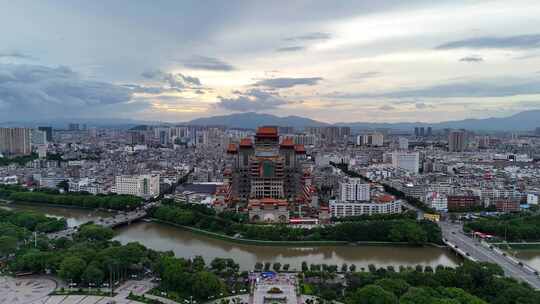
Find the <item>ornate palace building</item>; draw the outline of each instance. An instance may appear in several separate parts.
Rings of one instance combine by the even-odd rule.
[[[276,222],[289,222],[288,211],[300,203],[311,203],[311,198],[305,195],[310,196],[313,191],[306,191],[306,188],[312,189],[310,178],[305,178],[307,174],[302,166],[306,157],[306,152],[303,145],[295,145],[292,138],[284,138],[280,141],[277,127],[259,127],[254,138],[243,138],[239,144],[230,144],[226,152],[230,157],[230,166],[226,173],[230,196],[230,201],[237,203],[248,208],[251,221]]]

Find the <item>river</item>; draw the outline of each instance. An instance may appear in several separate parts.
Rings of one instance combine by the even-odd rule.
[[[164,251],[172,250],[176,256],[188,258],[200,255],[208,262],[217,257],[235,259],[243,270],[252,269],[256,262],[278,262],[291,265],[291,269],[300,269],[302,261],[317,264],[354,264],[359,268],[363,267],[367,268],[370,263],[378,267],[406,265],[414,266],[420,264],[434,267],[438,265],[453,266],[457,265],[461,260],[448,250],[434,247],[361,246],[325,246],[303,247],[262,246],[232,243],[197,234],[164,224],[151,222],[137,222],[117,229],[115,239],[124,244],[130,242],[139,242],[147,247],[155,250]],[[91,221],[109,214],[100,212],[92,212],[88,210],[24,204],[17,203],[2,207],[19,210],[33,210],[57,217],[61,216],[66,218],[70,226],[79,225],[87,221]]]

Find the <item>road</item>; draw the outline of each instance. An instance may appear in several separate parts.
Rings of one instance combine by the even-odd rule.
[[[512,277],[518,280],[526,282],[534,288],[536,289],[540,289],[540,278],[527,266],[523,266],[519,265],[517,260],[503,255],[485,245],[483,245],[477,240],[472,239],[463,233],[462,226],[461,224],[454,224],[447,222],[440,222],[439,224],[443,233],[443,238],[447,239],[450,243],[457,245],[460,249],[467,253],[472,257],[482,262],[488,262],[497,264],[502,268],[507,276]]]
[[[416,211],[417,215],[417,219],[420,220],[424,219],[424,213],[426,213],[419,208],[411,204],[407,201],[405,200],[401,200],[402,204],[405,208]]]

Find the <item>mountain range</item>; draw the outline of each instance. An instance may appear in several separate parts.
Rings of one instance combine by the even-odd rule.
[[[530,131],[540,126],[540,110],[531,110],[522,112],[506,117],[478,119],[470,119],[450,121],[435,123],[414,122],[390,123],[355,122],[330,124],[303,117],[295,116],[289,116],[281,117],[269,114],[263,114],[252,112],[202,118],[192,120],[185,123],[192,125],[224,125],[233,128],[242,128],[253,129],[261,125],[267,125],[288,126],[299,128],[309,126],[350,126],[353,130],[386,128],[391,129],[406,130],[410,130],[416,127],[426,127],[430,126],[434,129],[454,128],[455,129],[465,129],[483,131]]]
[[[0,122],[0,127],[25,126],[23,127],[52,126],[56,128],[64,128],[70,123],[86,124],[90,127],[101,127],[130,128],[141,125],[214,125],[227,126],[231,128],[254,129],[258,126],[265,125],[290,126],[298,129],[309,126],[350,126],[353,130],[382,129],[412,130],[416,127],[426,127],[430,126],[434,129],[442,129],[447,128],[483,131],[530,131],[540,127],[540,110],[529,110],[505,117],[478,119],[470,119],[440,122],[436,123],[412,122],[383,123],[363,122],[345,122],[332,124],[298,116],[286,116],[282,117],[274,115],[251,112],[200,118],[180,123],[167,123],[155,121],[144,121],[132,119],[98,118],[94,119],[88,118],[72,118],[46,119],[35,121]]]

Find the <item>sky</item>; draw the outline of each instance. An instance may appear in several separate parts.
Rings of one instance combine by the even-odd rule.
[[[501,117],[540,107],[540,0],[399,1],[370,0],[332,1],[255,1],[164,1],[103,1],[24,1],[0,0],[0,121],[22,121],[61,118],[124,118],[153,121],[182,122],[196,118],[245,112],[261,112],[280,116],[297,115],[328,122],[433,122],[471,118]]]

